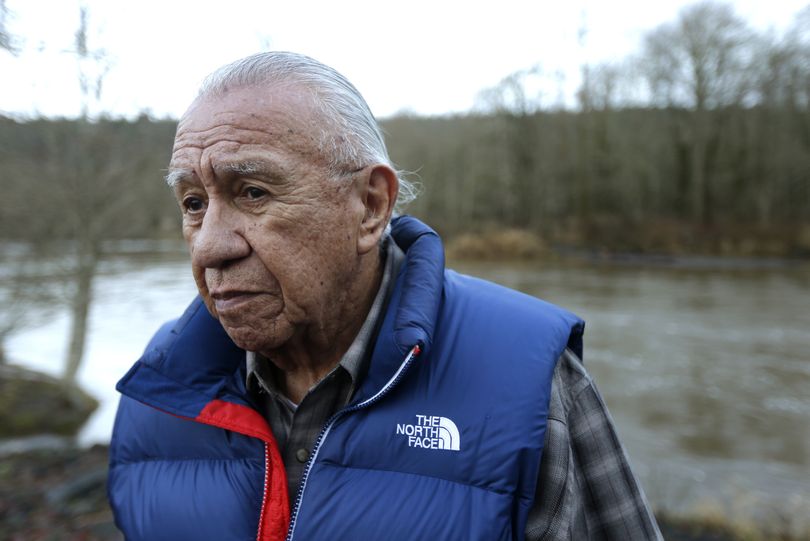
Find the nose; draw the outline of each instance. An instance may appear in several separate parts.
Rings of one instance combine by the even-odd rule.
[[[250,244],[240,232],[238,215],[226,206],[212,200],[209,204],[199,230],[194,235],[191,240],[191,257],[193,265],[202,268],[222,268],[231,262],[248,256],[251,251]]]

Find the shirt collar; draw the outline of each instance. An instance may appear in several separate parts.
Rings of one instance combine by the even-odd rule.
[[[382,251],[384,258],[384,266],[380,286],[365,320],[354,340],[335,368],[341,367],[349,374],[352,380],[352,387],[357,388],[361,376],[370,356],[370,351],[374,343],[385,312],[385,308],[392,294],[398,273],[406,256],[389,235],[384,241]],[[262,356],[255,352],[247,351],[246,356],[246,365],[247,373],[246,384],[249,391],[253,391],[261,388],[270,393],[279,395],[275,379],[268,361]]]

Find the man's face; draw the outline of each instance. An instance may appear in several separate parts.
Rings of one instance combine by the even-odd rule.
[[[300,89],[285,87],[273,89],[249,87],[230,91],[223,97],[203,98],[194,103],[179,124],[170,166],[170,176],[176,181],[175,192],[183,214],[183,232],[190,249],[194,279],[207,306],[239,347],[262,352],[283,348],[293,338],[306,340],[309,333],[322,333],[345,323],[335,320],[339,307],[346,303],[347,287],[359,264],[357,238],[365,210],[360,189],[350,174],[338,179],[329,173],[328,162],[317,148],[322,124]]]

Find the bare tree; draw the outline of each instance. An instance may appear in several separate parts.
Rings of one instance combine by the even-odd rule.
[[[642,70],[649,84],[652,104],[665,107],[686,108],[691,112],[680,126],[678,133],[689,150],[689,201],[692,217],[698,223],[710,222],[711,194],[708,151],[718,133],[717,123],[711,121],[707,111],[743,104],[750,88],[746,77],[752,58],[751,47],[754,35],[745,22],[735,14],[730,4],[704,1],[684,8],[675,22],[663,24],[645,36],[642,57]]]
[[[15,53],[16,49],[11,35],[7,29],[8,10],[6,5],[5,0],[0,0],[0,49]]]
[[[681,11],[677,21],[663,24],[646,35],[643,46],[642,68],[650,86],[652,103],[661,106],[679,106],[700,111],[741,103],[748,90],[745,74],[751,62],[751,45],[754,35],[744,20],[737,16],[730,4],[720,3],[709,0],[688,6]]]
[[[480,91],[476,100],[478,110],[487,113],[511,113],[517,115],[528,115],[541,109],[542,96],[540,92],[532,93],[529,87],[532,82],[537,82],[545,77],[539,64],[530,68],[517,71],[506,76],[495,86]]]
[[[57,297],[58,285],[53,284],[46,265],[42,265],[43,259],[32,253],[35,249],[29,244],[18,243],[5,246],[2,251],[4,264],[0,276],[0,304],[3,308],[0,312],[0,364],[5,364],[8,360],[5,347],[6,341],[10,335],[32,323],[35,319],[45,317],[51,313]]]
[[[71,322],[63,377],[67,383],[74,383],[84,355],[90,309],[93,297],[93,283],[103,251],[103,241],[113,235],[125,208],[132,203],[132,191],[125,188],[127,178],[144,158],[122,143],[116,135],[117,124],[101,119],[92,121],[89,116],[94,103],[98,102],[102,93],[103,81],[111,66],[107,53],[103,49],[90,47],[89,38],[89,11],[82,5],[74,42],[74,50],[68,51],[76,57],[78,81],[82,95],[81,114],[78,120],[51,132],[44,142],[49,154],[58,158],[41,163],[38,168],[47,178],[59,179],[50,185],[58,195],[63,208],[58,236],[67,238],[71,250],[70,285],[68,289],[68,301]]]
[[[93,282],[98,265],[116,239],[153,237],[176,228],[176,206],[159,177],[167,159],[175,124],[169,121],[155,122],[143,117],[135,121],[100,119],[95,121],[54,119],[19,121],[0,117],[0,168],[4,197],[0,198],[0,250],[0,335],[6,326],[3,322],[14,323],[8,332],[17,331],[24,323],[37,321],[45,306],[68,306],[72,321],[71,340],[65,352],[78,351],[78,338],[83,338],[81,318],[86,322],[93,297]],[[78,368],[74,363],[73,375]]]

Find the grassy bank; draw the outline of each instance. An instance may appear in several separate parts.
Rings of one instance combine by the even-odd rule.
[[[661,221],[640,225],[632,225],[604,221],[585,225],[572,225],[542,234],[531,230],[493,227],[484,227],[477,231],[445,236],[448,257],[452,259],[477,260],[526,260],[558,254],[583,253],[598,257],[607,257],[630,254],[641,256],[746,258],[772,258],[810,261],[810,226],[798,227],[753,227],[731,226],[694,227],[684,223]]]

